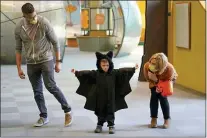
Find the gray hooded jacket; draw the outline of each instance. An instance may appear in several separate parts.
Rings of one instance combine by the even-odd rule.
[[[16,52],[21,54],[22,52],[22,47],[24,47],[27,64],[36,64],[45,62],[53,59],[53,50],[56,52],[60,51],[60,46],[59,46],[57,37],[55,34],[54,30],[49,21],[49,20],[43,17],[38,15],[38,26],[36,34],[34,40],[31,39],[28,35],[24,29],[23,24],[24,26],[24,19],[21,19],[19,23],[16,25],[15,32],[16,48]]]

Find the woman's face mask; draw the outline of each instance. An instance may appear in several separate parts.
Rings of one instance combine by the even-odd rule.
[[[157,72],[157,70],[155,66],[155,65],[150,64],[149,66],[149,70],[153,72]]]

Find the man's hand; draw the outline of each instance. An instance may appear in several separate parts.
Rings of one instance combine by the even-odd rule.
[[[71,72],[75,74],[76,70],[75,72],[75,69],[72,69]]]
[[[155,82],[156,82],[158,81],[158,77],[157,79],[156,74],[154,74],[149,71],[148,70],[148,75],[149,79]]]
[[[25,75],[22,69],[20,69],[19,71],[18,69],[18,74],[21,79],[25,79]]]
[[[55,67],[55,72],[58,73],[60,72],[61,68],[61,63],[60,62],[56,62]]]

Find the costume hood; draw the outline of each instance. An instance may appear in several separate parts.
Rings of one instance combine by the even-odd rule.
[[[110,51],[106,54],[103,54],[99,52],[97,52],[95,53],[97,58],[97,62],[96,65],[99,71],[102,71],[100,64],[102,59],[106,59],[109,63],[109,68],[108,72],[111,72],[114,68],[113,61],[112,63],[113,53],[114,52]]]

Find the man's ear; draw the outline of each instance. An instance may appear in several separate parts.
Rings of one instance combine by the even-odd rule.
[[[103,54],[99,52],[96,52],[95,54],[97,58],[97,59],[101,59],[103,56]]]
[[[106,55],[110,58],[112,59],[113,57],[113,51],[109,51]]]

